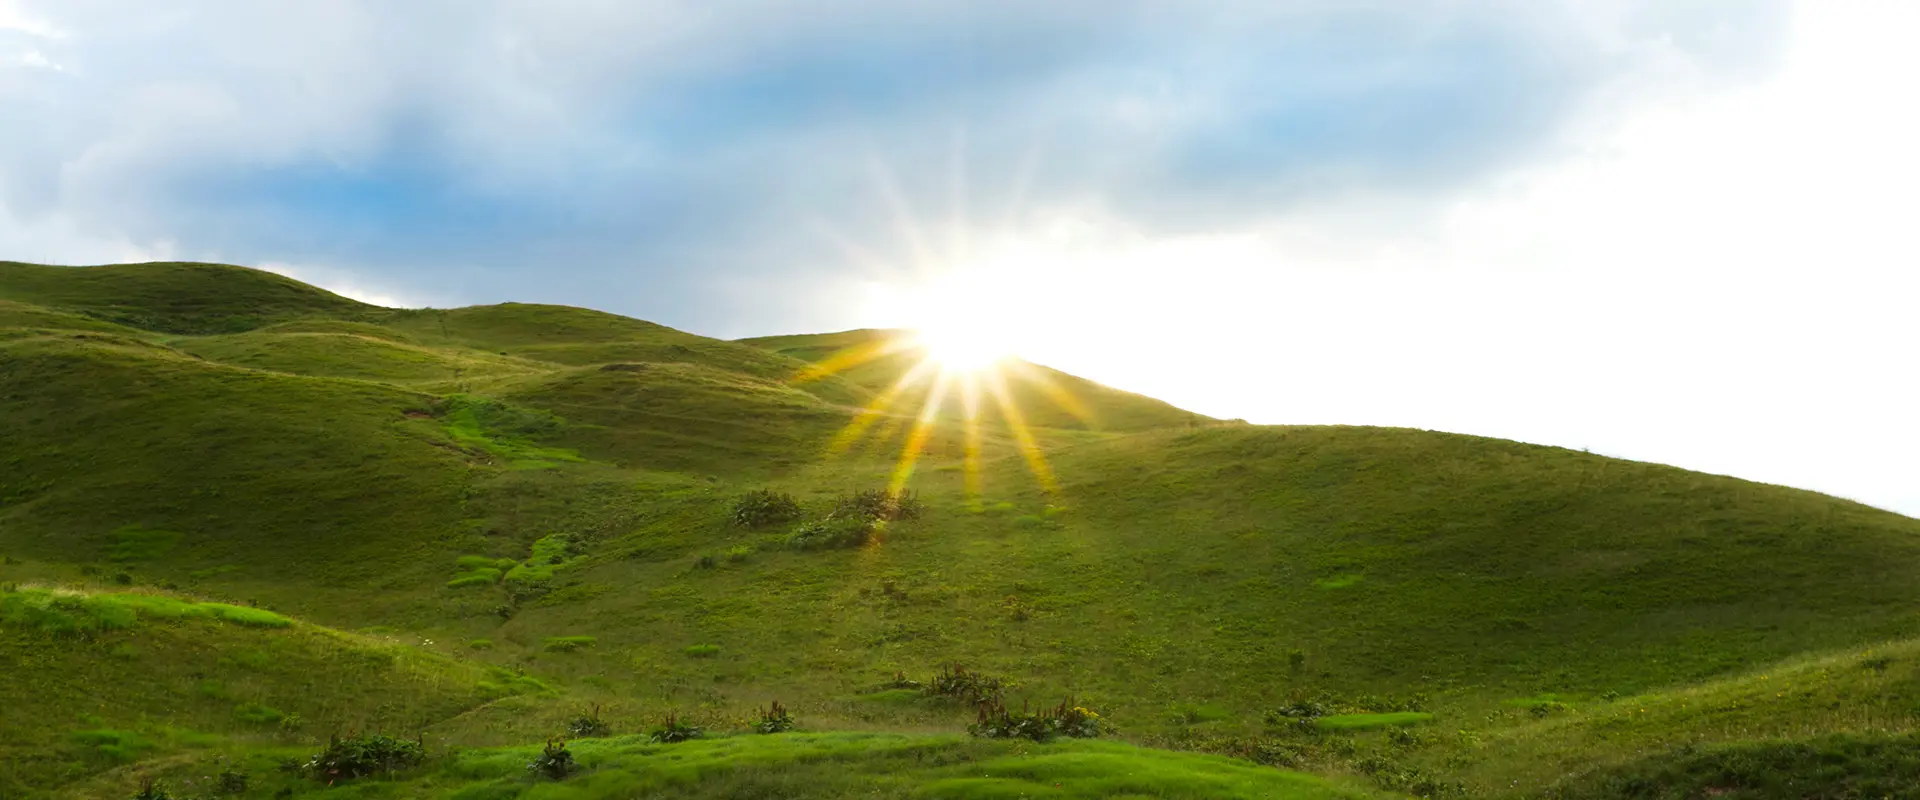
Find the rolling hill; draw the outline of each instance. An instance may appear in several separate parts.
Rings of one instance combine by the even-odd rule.
[[[170,264],[72,268],[0,263],[0,509],[0,648],[27,679],[10,684],[0,757],[19,764],[0,796],[126,797],[148,776],[174,784],[237,763],[261,786],[319,795],[327,787],[271,767],[311,755],[330,735],[375,727],[439,744],[427,765],[345,791],[357,796],[561,797],[523,769],[543,741],[595,706],[614,735],[574,745],[582,769],[565,796],[1001,796],[1850,797],[1902,781],[1920,702],[1911,681],[1920,664],[1920,521],[1809,492],[1515,442],[1416,430],[1226,424],[1032,364],[1004,364],[967,415],[962,378],[902,384],[924,358],[900,332],[864,331],[725,342],[588,309],[513,304],[446,310],[384,310],[240,266]],[[1051,706],[1065,697],[1099,711],[1114,742],[1011,743],[960,737],[975,712],[914,687],[953,665],[1004,679],[1009,705]],[[122,627],[44,623],[55,592],[114,606],[223,603],[287,623],[253,628],[201,613],[150,614]],[[672,713],[716,733],[744,730],[777,699],[807,732],[649,745],[642,734]],[[911,489],[915,510],[840,539],[857,492]],[[759,489],[792,495],[799,517],[757,527],[735,524],[736,505]],[[244,703],[301,715],[303,726],[261,727],[234,716]]]

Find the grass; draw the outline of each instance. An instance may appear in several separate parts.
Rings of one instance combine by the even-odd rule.
[[[767,736],[726,736],[658,746],[637,735],[568,742],[579,766],[576,774],[561,782],[534,779],[526,769],[539,747],[465,750],[393,779],[328,788],[318,782],[289,782],[258,765],[263,790],[291,789],[294,797],[607,798],[644,797],[812,798],[891,797],[950,798],[1116,798],[1137,797],[1287,800],[1330,800],[1370,796],[1362,791],[1317,778],[1207,755],[1163,752],[1110,742],[1072,741],[1041,745],[973,740],[957,737],[862,733],[790,733]],[[131,795],[132,786],[124,780],[113,784]]]
[[[818,794],[1052,792],[1045,778],[1181,756],[1079,743],[1026,752],[916,733],[963,730],[971,715],[882,685],[956,663],[1012,680],[1009,704],[1080,701],[1134,742],[1230,754],[1414,795],[1458,782],[1473,797],[1600,796],[1641,778],[1684,788],[1719,764],[1814,775],[1799,746],[1883,773],[1871,744],[1914,731],[1920,522],[1818,494],[1494,439],[1395,429],[1224,424],[1044,370],[1019,368],[1012,380],[1056,485],[1045,492],[997,411],[974,443],[949,413],[935,420],[909,482],[929,509],[852,548],[799,552],[780,544],[788,527],[748,530],[730,523],[731,502],[750,488],[790,493],[818,520],[841,494],[888,486],[919,407],[865,419],[863,436],[842,442],[862,406],[899,377],[905,357],[877,360],[834,379],[793,380],[835,348],[874,341],[872,332],[725,342],[585,309],[515,304],[448,310],[378,310],[255,271],[198,264],[69,269],[0,264],[0,582],[74,588],[11,590],[0,603],[0,651],[28,677],[0,687],[0,760],[22,763],[0,795],[49,790],[115,764],[70,731],[123,730],[153,744],[123,751],[157,767],[202,752],[261,759],[337,728],[430,734],[474,757],[391,790],[502,792],[504,766],[596,702],[633,730],[676,708],[711,730],[732,730],[776,698],[826,738],[798,740],[797,752],[849,752],[850,773]],[[582,759],[667,793],[779,792],[822,776],[812,761],[724,739],[677,746],[724,761],[691,785],[634,744],[581,746]],[[1269,710],[1318,695],[1336,699],[1317,729],[1265,724]],[[306,721],[307,733],[242,718],[248,704]],[[1029,766],[975,775],[960,767],[1024,758]],[[1443,722],[1406,727],[1378,723],[1418,713]],[[911,786],[879,774],[910,759]],[[1089,782],[1087,792],[1163,791]],[[1682,745],[1703,759],[1657,760]],[[111,590],[117,575],[152,591]]]
[[[1427,723],[1433,720],[1434,714],[1421,712],[1393,712],[1391,713],[1367,713],[1334,715],[1322,717],[1315,720],[1316,727],[1331,731],[1357,731],[1409,726]]]

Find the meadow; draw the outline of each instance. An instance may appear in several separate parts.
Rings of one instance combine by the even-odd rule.
[[[1920,521],[1816,493],[1494,439],[1404,429],[1251,425],[1211,419],[1034,365],[1005,366],[998,399],[937,398],[929,383],[895,389],[920,358],[895,332],[868,331],[724,342],[588,309],[518,304],[443,310],[378,309],[264,272],[220,265],[154,264],[77,268],[0,263],[0,708],[0,797],[133,797],[149,782],[179,798],[219,795],[222,772],[247,776],[243,796],[478,797],[1254,797],[1871,798],[1920,796],[1912,744],[1920,692]],[[1009,713],[1070,703],[1099,713],[1099,738],[971,738],[977,704],[935,691],[958,667],[991,681]],[[417,763],[329,786],[300,767],[332,742],[379,734],[420,747]],[[528,769],[553,737],[563,737],[574,766],[559,782]],[[797,732],[752,732],[776,700],[791,712]],[[669,719],[704,732],[692,741],[649,741]],[[572,735],[588,712],[607,730]]]

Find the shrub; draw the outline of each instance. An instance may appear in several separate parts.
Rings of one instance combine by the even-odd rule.
[[[791,495],[762,489],[746,493],[735,502],[732,514],[734,524],[749,528],[758,528],[790,522],[799,518],[802,512],[799,502]]]
[[[950,667],[943,667],[924,688],[924,692],[929,696],[954,700],[977,706],[1000,702],[1008,683],[1000,678],[970,671],[957,664]]]
[[[669,712],[662,726],[651,731],[647,741],[654,743],[671,744],[704,737],[704,730],[681,721],[676,714]]]
[[[583,648],[592,646],[597,643],[597,638],[592,636],[563,636],[561,637],[549,637],[544,640],[544,650],[551,652],[573,652]]]
[[[595,738],[607,736],[610,732],[610,727],[600,719],[600,707],[597,703],[593,708],[591,714],[582,714],[570,721],[567,726],[568,734],[574,738]]]
[[[871,540],[875,528],[874,521],[854,518],[832,517],[822,520],[805,522],[795,528],[785,539],[788,546],[801,550],[850,548],[864,545]]]
[[[171,795],[155,780],[151,778],[143,778],[139,791],[133,796],[133,800],[172,800]]]
[[[1025,708],[1019,713],[1009,712],[999,700],[980,705],[977,721],[968,728],[969,734],[983,738],[1020,738],[1043,742],[1062,735],[1074,738],[1096,738],[1101,732],[1101,718],[1096,712],[1076,704],[1070,699],[1052,708],[1030,713]]]
[[[317,780],[331,781],[354,778],[416,766],[425,760],[424,740],[407,741],[377,734],[353,736],[345,739],[332,736],[326,749],[312,757],[302,768],[307,774]]]
[[[696,569],[709,570],[717,566],[717,560],[712,554],[702,554],[697,558],[694,566]]]
[[[1571,706],[1563,702],[1548,700],[1531,704],[1528,710],[1530,715],[1536,718],[1544,718],[1556,714],[1571,711]]]
[[[758,734],[772,734],[790,731],[795,728],[795,722],[786,708],[777,701],[773,701],[770,707],[759,712],[759,721],[755,724],[754,729]]]
[[[686,647],[683,652],[686,656],[697,658],[711,658],[716,656],[720,653],[722,648],[720,646],[711,644],[697,644]]]
[[[475,650],[490,650],[494,645],[491,639],[472,639],[468,644],[469,648]]]
[[[742,544],[730,548],[726,551],[725,556],[727,561],[736,563],[745,561],[755,552],[754,548],[749,545]]]
[[[527,770],[554,780],[562,780],[571,772],[575,765],[573,757],[566,747],[564,739],[550,739],[546,743],[541,754],[528,764]]]
[[[229,768],[225,768],[216,776],[215,791],[222,794],[233,795],[244,794],[249,788],[250,780],[246,773]]]
[[[910,489],[897,494],[883,489],[876,489],[841,496],[836,502],[830,518],[856,519],[870,522],[919,519],[925,507]]]

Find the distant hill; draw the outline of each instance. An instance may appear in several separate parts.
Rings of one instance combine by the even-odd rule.
[[[999,373],[1024,430],[989,398],[974,428],[953,396],[923,425],[928,384],[893,392],[922,357],[887,330],[721,341],[590,309],[514,304],[448,310],[375,308],[244,267],[169,264],[76,268],[0,264],[0,666],[0,755],[0,797],[129,797],[146,776],[183,786],[234,765],[295,796],[860,796],[1697,797],[1898,796],[1913,760],[1899,755],[1920,726],[1920,521],[1810,492],[1503,440],[1401,429],[1226,424],[1038,366],[1010,363]],[[1119,743],[1022,744],[963,739],[978,711],[923,690],[953,667],[1004,679],[1007,708],[1073,702],[1098,711]],[[329,787],[274,767],[367,726],[423,740],[444,757],[381,783]],[[597,707],[614,737],[579,744],[581,778],[540,784],[524,768],[546,739]],[[736,502],[760,490],[792,495],[799,516],[754,528],[736,523]],[[644,741],[669,712],[723,737],[682,747]],[[758,737],[746,730],[777,699],[808,733]],[[896,520],[863,522],[877,495],[893,486],[912,493]],[[1785,782],[1739,785],[1761,763]],[[270,724],[257,706],[302,719]]]

